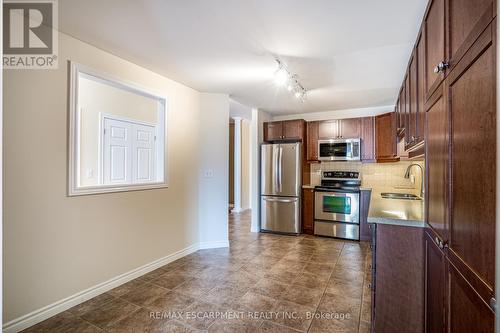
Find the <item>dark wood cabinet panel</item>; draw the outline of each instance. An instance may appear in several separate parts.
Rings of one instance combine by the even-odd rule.
[[[410,80],[409,73],[407,73],[407,74],[404,81],[405,90],[404,88],[405,94],[405,111],[404,115],[405,133],[405,146],[409,145],[411,140],[412,130],[410,122],[410,115],[411,99]]]
[[[318,137],[319,123],[318,121],[314,121],[312,122],[307,122],[307,161],[318,161]]]
[[[425,42],[424,40],[425,36],[422,32],[419,36],[416,46],[417,62],[417,98],[418,102],[417,111],[417,128],[416,135],[419,142],[424,140],[425,124],[425,112],[424,107],[426,99],[425,96],[425,88],[424,84],[425,70],[425,61],[424,63],[425,55]]]
[[[432,333],[446,332],[445,327],[445,294],[446,290],[445,255],[435,241],[435,237],[430,230],[425,233],[424,239],[425,253],[425,280],[426,290],[425,297],[426,301],[425,312],[425,332]]]
[[[304,120],[290,120],[288,121],[283,121],[283,138],[286,139],[295,139],[299,140],[303,139],[304,135]]]
[[[397,149],[396,142],[397,138],[396,131],[396,120],[395,114],[396,113],[392,112],[381,115],[375,117],[375,153],[377,161],[381,162],[388,161],[392,161],[397,160]]]
[[[448,50],[448,57],[451,70],[493,19],[495,15],[494,6],[494,1],[490,0],[448,0],[447,6],[448,20],[447,32]]]
[[[310,234],[314,234],[314,189],[303,189],[302,204],[302,229],[303,233]]]
[[[394,332],[419,333],[423,332],[424,322],[424,267],[423,228],[419,228],[378,224],[376,228],[375,263],[375,303],[374,332]]]
[[[452,160],[452,196],[449,246],[483,281],[494,289],[495,253],[495,201],[496,149],[496,79],[495,75],[496,59],[494,31],[494,25],[490,25],[456,66],[447,79],[451,118]]]
[[[444,70],[437,73],[435,71],[436,66],[442,62],[446,62],[445,55],[445,0],[430,0],[432,1],[424,21],[425,45],[425,89],[426,99],[432,94],[433,90],[437,87],[444,77]]]
[[[361,157],[362,161],[375,161],[375,117],[365,117],[361,119]]]
[[[399,99],[399,109],[400,117],[399,122],[400,132],[402,135],[406,135],[405,120],[406,105],[405,101],[406,95],[404,81],[400,92]]]
[[[417,61],[417,57],[415,53],[410,62],[409,73],[409,80],[410,94],[409,92],[410,100],[409,125],[410,130],[409,133],[409,144],[412,145],[416,144],[418,141],[417,125],[418,113],[418,88],[417,81],[418,83]]]
[[[342,119],[338,121],[339,125],[340,132],[339,134],[341,138],[346,138],[344,139],[353,138],[360,138],[361,132],[361,123],[360,118],[350,118],[346,119]]]
[[[283,137],[283,129],[281,120],[276,122],[268,122],[264,123],[264,141],[270,141],[281,140]]]
[[[305,134],[305,121],[301,119],[297,119],[294,120],[266,122],[263,124],[264,128],[264,141],[268,142],[284,140],[304,140]]]
[[[447,299],[448,319],[447,326],[449,332],[458,333],[483,332],[494,332],[494,327],[495,315],[486,302],[482,299],[479,296],[460,272],[450,261],[447,261],[447,272],[448,294]]]
[[[427,104],[426,124],[426,180],[427,185],[426,198],[427,207],[426,216],[427,222],[444,242],[448,240],[448,233],[449,181],[449,118],[446,104],[446,100],[443,93],[445,87],[441,86],[433,95]]]
[[[338,121],[336,120],[330,120],[326,121],[321,121],[319,124],[318,135],[319,139],[331,139],[336,138],[339,136]]]

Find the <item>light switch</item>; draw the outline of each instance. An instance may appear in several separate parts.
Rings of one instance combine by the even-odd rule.
[[[213,178],[214,174],[214,173],[213,169],[205,169],[204,172],[204,178]]]

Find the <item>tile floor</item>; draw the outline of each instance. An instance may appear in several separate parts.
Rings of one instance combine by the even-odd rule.
[[[308,236],[284,236],[250,232],[250,213],[230,214],[229,234],[231,247],[224,249],[201,250],[158,269],[66,311],[30,328],[26,332],[259,332],[369,332],[370,320],[370,291],[368,285],[371,277],[369,268],[370,254],[367,244]]]

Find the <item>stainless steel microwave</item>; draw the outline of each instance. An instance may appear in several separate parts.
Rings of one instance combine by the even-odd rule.
[[[361,140],[358,138],[355,139],[338,139],[322,140],[318,140],[318,152],[319,160],[324,161],[361,161]]]

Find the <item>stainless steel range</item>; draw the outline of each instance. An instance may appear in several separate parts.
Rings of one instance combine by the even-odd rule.
[[[321,185],[315,187],[315,219],[314,234],[318,235],[334,237],[355,240],[359,240],[359,218],[360,212],[359,208],[360,188],[361,183],[359,172],[343,171],[323,171],[322,176]]]

